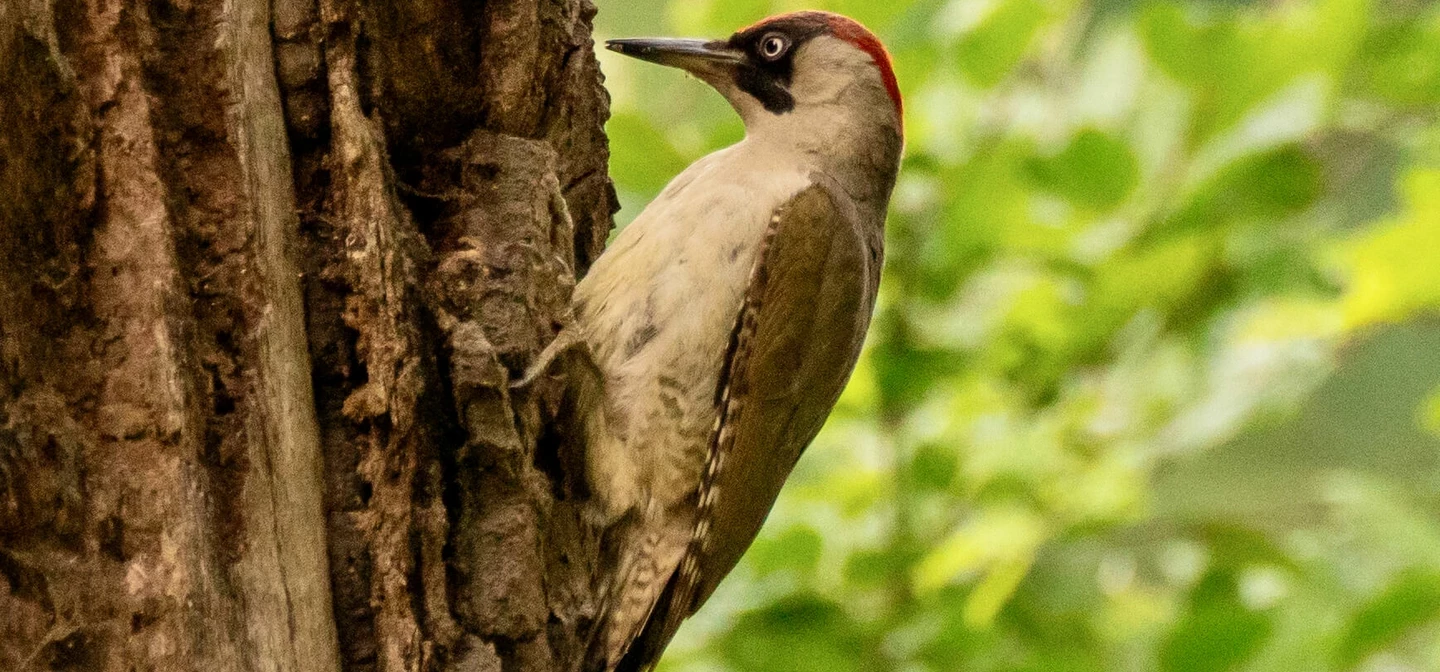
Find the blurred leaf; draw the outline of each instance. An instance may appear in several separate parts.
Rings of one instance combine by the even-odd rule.
[[[1440,388],[1437,388],[1425,403],[1420,410],[1421,416],[1421,423],[1428,431],[1440,438]]]
[[[1094,129],[1085,129],[1076,135],[1064,150],[1055,156],[1032,159],[1029,163],[1029,170],[1032,177],[1041,188],[1063,197],[1080,206],[1104,211],[1119,204],[1135,187],[1138,179],[1138,167],[1136,159],[1125,142]]]
[[[910,472],[913,476],[917,487],[928,490],[947,490],[955,480],[958,470],[957,458],[952,447],[935,444],[927,444],[918,449],[913,459]]]
[[[1015,507],[984,510],[958,529],[926,556],[914,570],[914,583],[919,592],[934,591],[967,573],[985,572],[984,591],[971,599],[980,602],[975,611],[988,619],[1023,577],[1046,534],[1045,522],[1031,512]]]
[[[1297,145],[1290,145],[1239,160],[1225,168],[1196,190],[1188,203],[1171,218],[1166,230],[1186,231],[1219,227],[1237,220],[1257,219],[1276,220],[1296,214],[1311,205],[1320,196],[1322,189],[1320,168],[1304,148]]]
[[[1386,321],[1399,321],[1423,311],[1433,312],[1440,308],[1440,263],[1436,263],[1436,251],[1440,249],[1440,170],[1414,172],[1406,182],[1407,204],[1406,212],[1400,219],[1375,228],[1347,243],[1340,249],[1352,278],[1344,302],[1347,323],[1352,326],[1360,326]]]
[[[804,572],[813,571],[822,551],[823,540],[818,532],[810,527],[795,526],[778,535],[757,540],[748,553],[751,564],[761,575],[787,569]]]
[[[1235,575],[1227,570],[1209,574],[1193,591],[1191,611],[1172,631],[1161,651],[1161,669],[1167,672],[1221,672],[1231,670],[1254,655],[1272,630],[1272,624],[1267,614],[1247,610],[1239,600]]]
[[[679,34],[699,37],[703,36],[724,37],[767,16],[773,3],[769,0],[691,0],[684,2],[670,2],[665,5],[669,22]]]
[[[964,36],[958,44],[956,61],[959,67],[977,86],[988,88],[997,85],[1025,55],[1038,30],[1047,19],[1047,6],[1039,0],[997,0],[995,7],[981,24]]]
[[[838,605],[814,595],[804,595],[784,599],[766,608],[742,615],[724,638],[721,644],[728,660],[741,669],[757,672],[839,672],[875,669],[869,665],[859,626],[850,619]]]
[[[978,156],[971,162],[941,176],[946,189],[947,210],[944,225],[929,232],[912,273],[919,276],[915,291],[928,298],[948,298],[982,259],[998,250],[1007,232],[1031,226],[1028,185],[1023,178],[1024,163],[1030,154],[1028,144],[1016,142],[998,146]]]
[[[1167,310],[1180,306],[1188,299],[1206,290],[1206,280],[1211,278],[1215,271],[1218,243],[1212,233],[1195,232],[1189,235],[1127,250],[1097,268],[1091,282],[1091,296],[1088,307],[1089,323],[1076,330],[1090,342],[1087,349],[1103,344],[1137,309],[1156,308]]]
[[[625,150],[612,153],[610,168],[616,182],[649,192],[657,192],[687,165],[686,159],[679,155],[660,131],[647,117],[632,113],[618,112],[613,115],[607,124],[607,132],[610,136],[625,139]]]
[[[1288,11],[1258,12],[1243,6],[1234,12],[1202,11],[1192,3],[1146,2],[1138,25],[1147,47],[1162,69],[1194,90],[1199,108],[1193,119],[1193,140],[1198,143],[1232,127],[1254,106],[1292,83],[1297,77],[1339,74],[1360,47],[1371,0],[1319,0],[1284,8]]]
[[[1371,654],[1381,650],[1410,630],[1440,616],[1440,572],[1410,571],[1397,578],[1385,591],[1356,614],[1350,624],[1338,653],[1341,664],[1347,668],[1355,665]]]
[[[1432,10],[1429,16],[1385,23],[1367,37],[1359,60],[1357,78],[1368,88],[1380,96],[1399,105],[1415,106],[1440,104],[1440,13]]]
[[[1262,531],[1220,520],[1211,520],[1202,525],[1199,531],[1203,539],[1208,542],[1211,552],[1212,566],[1229,573],[1236,573],[1248,566],[1261,565],[1270,565],[1294,569],[1298,569],[1288,553]]]
[[[898,575],[903,575],[907,567],[906,560],[891,548],[880,550],[856,550],[846,559],[845,574],[847,580],[858,586],[867,587],[876,587],[884,585]]]
[[[1207,21],[1198,20],[1197,12],[1188,14],[1184,5],[1174,2],[1153,2],[1145,4],[1138,23],[1154,61],[1168,74],[1183,82],[1194,84],[1202,83],[1233,69],[1234,59],[1242,58],[1243,54],[1237,52],[1238,40],[1231,25],[1218,15]]]

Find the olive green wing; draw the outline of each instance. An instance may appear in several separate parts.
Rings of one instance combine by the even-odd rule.
[[[619,669],[649,669],[681,622],[704,602],[753,541],[797,459],[822,426],[855,366],[871,317],[881,265],[880,230],[864,230],[858,216],[821,183],[804,190],[774,213],[736,321],[717,393],[719,415],[701,485],[695,527],[687,551],[640,637]]]

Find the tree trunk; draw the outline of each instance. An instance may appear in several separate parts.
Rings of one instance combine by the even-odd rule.
[[[572,285],[602,248],[615,206],[603,126],[609,105],[592,51],[590,0],[0,0],[0,579],[0,670],[569,671],[580,654],[597,605],[589,583],[599,543],[583,517],[578,444],[558,423],[566,414],[563,370],[518,393],[510,385],[564,324]]]

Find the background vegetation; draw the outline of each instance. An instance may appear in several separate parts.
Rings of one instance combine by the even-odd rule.
[[[830,424],[808,453],[747,559],[671,648],[664,671],[962,672],[1440,670],[1440,159],[1440,5],[1422,0],[1237,1],[814,0],[806,4],[848,13],[875,29],[892,49],[907,102],[908,153],[892,209],[882,304],[864,359]],[[626,222],[687,162],[742,137],[741,125],[717,95],[681,73],[607,55],[603,63],[615,106],[609,129]],[[797,3],[762,0],[600,0],[599,37],[654,35],[719,36]]]

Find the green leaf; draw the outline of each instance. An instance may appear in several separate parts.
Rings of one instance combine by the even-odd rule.
[[[1146,45],[1155,63],[1167,74],[1185,83],[1198,84],[1207,82],[1221,72],[1232,69],[1228,59],[1240,56],[1235,53],[1237,39],[1231,25],[1222,18],[1213,18],[1208,21],[1199,20],[1195,14],[1187,14],[1185,6],[1174,2],[1153,2],[1145,4],[1138,25]]]
[[[958,470],[958,460],[954,447],[932,443],[921,446],[916,452],[910,467],[910,472],[916,485],[924,490],[942,491],[947,490],[955,480]]]
[[[1207,575],[1193,590],[1191,610],[1171,632],[1161,650],[1160,667],[1164,672],[1223,672],[1233,669],[1256,654],[1274,626],[1266,613],[1247,610],[1239,601],[1235,574],[1229,571],[1217,571]]]
[[[861,634],[861,629],[836,603],[808,594],[783,599],[765,608],[743,614],[723,639],[722,644],[726,659],[737,668],[751,672],[846,672],[878,669],[867,659],[867,647]]]
[[[622,112],[614,114],[607,124],[606,130],[615,148],[612,152],[610,166],[611,176],[621,188],[650,193],[658,193],[672,178],[686,167],[687,160],[679,155],[651,119],[639,114]]]
[[[1355,615],[1338,650],[1339,660],[1344,667],[1351,667],[1370,655],[1383,649],[1417,626],[1440,618],[1440,572],[1413,570],[1405,573],[1391,583],[1389,587]]]
[[[1078,133],[1064,150],[1053,156],[1030,159],[1027,167],[1031,178],[1041,188],[1064,198],[1079,206],[1103,211],[1113,208],[1132,192],[1138,182],[1138,162],[1126,143],[1122,140],[1094,129],[1084,129]]]
[[[1165,223],[1164,231],[1213,230],[1235,221],[1258,220],[1277,220],[1298,214],[1313,204],[1322,194],[1322,172],[1319,164],[1303,146],[1290,144],[1238,160],[1218,172],[1195,191],[1188,202]]]
[[[787,569],[808,572],[813,571],[821,555],[823,544],[823,540],[817,531],[807,526],[797,525],[774,537],[764,536],[757,540],[746,554],[746,561],[758,572],[764,575]]]
[[[1407,199],[1406,211],[1395,220],[1383,223],[1343,244],[1338,251],[1349,277],[1349,287],[1343,300],[1346,321],[1349,326],[1358,327],[1376,323],[1400,321],[1421,314],[1440,311],[1440,263],[1436,263],[1436,250],[1440,250],[1440,170],[1419,170],[1409,176],[1406,186]]]
[[[999,0],[999,4],[981,24],[963,37],[957,46],[957,62],[961,71],[975,84],[983,88],[990,88],[1001,82],[1026,54],[1038,31],[1047,19],[1046,6],[1038,0]]]
[[[1373,93],[1399,105],[1408,106],[1422,106],[1440,103],[1440,13],[1427,22],[1415,21],[1392,22],[1377,29],[1366,40],[1358,63],[1356,77]]]

